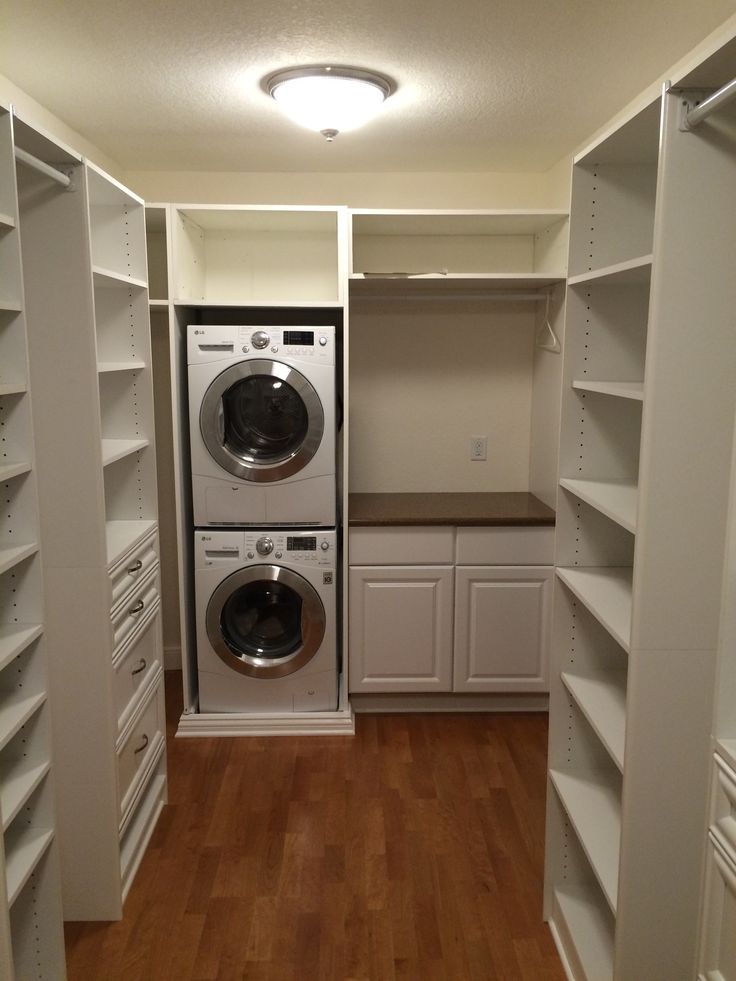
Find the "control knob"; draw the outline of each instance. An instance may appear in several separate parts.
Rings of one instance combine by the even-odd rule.
[[[329,543],[326,541],[322,541],[320,546],[323,551],[327,551],[329,548]]]
[[[256,543],[256,549],[259,555],[264,556],[268,555],[273,551],[274,545],[272,539],[268,537],[261,537]]]
[[[260,350],[266,348],[270,342],[270,336],[265,330],[258,330],[253,333],[251,340],[253,347]]]

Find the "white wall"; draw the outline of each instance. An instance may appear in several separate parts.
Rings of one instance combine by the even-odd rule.
[[[171,201],[175,202],[328,205],[376,208],[548,208],[568,206],[565,200],[551,200],[551,195],[558,195],[558,190],[548,174],[468,173],[449,174],[443,173],[228,173],[206,172],[127,172],[125,182],[148,201]]]
[[[528,305],[508,303],[412,302],[410,310],[396,305],[352,306],[350,320],[350,488],[357,492],[460,491],[524,491],[528,489],[534,331],[534,314]],[[488,436],[488,461],[471,463],[469,456],[470,435]]]
[[[115,161],[80,134],[29,96],[9,79],[0,74],[0,104],[7,106],[13,105],[23,120],[37,129],[51,135],[74,150],[90,159],[120,181],[123,176],[123,170]]]

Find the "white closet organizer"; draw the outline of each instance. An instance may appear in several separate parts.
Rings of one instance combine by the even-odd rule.
[[[708,746],[728,481],[723,461],[730,453],[736,385],[736,341],[732,321],[736,290],[730,265],[736,244],[736,230],[730,218],[736,193],[732,127],[721,122],[700,137],[680,130],[681,97],[670,89],[574,159],[556,544],[557,577],[553,637],[545,912],[572,978],[629,981],[651,978],[685,981],[695,976],[698,906],[703,856]]]
[[[143,202],[90,163],[70,164],[71,184],[67,189],[39,174],[23,172],[19,195],[23,266],[29,300],[27,311],[31,380],[39,396],[34,403],[47,611],[47,633],[51,647],[51,700],[59,814],[64,918],[112,920],[121,917],[122,903],[165,798],[164,718],[159,607],[156,484]]]
[[[169,204],[170,238],[166,251],[158,242],[154,265],[167,252],[169,257],[168,282],[171,316],[169,325],[174,462],[184,708],[178,735],[222,735],[312,732],[349,733],[354,730],[344,680],[337,712],[295,713],[289,717],[223,713],[199,713],[197,705],[193,581],[191,483],[189,453],[187,390],[186,327],[194,323],[336,324],[343,329],[347,276],[347,213],[344,207],[232,206]],[[345,495],[346,457],[340,443],[338,465],[338,494]],[[158,218],[152,214],[149,223],[149,242],[155,239]],[[343,358],[347,356],[346,330],[340,330]],[[342,382],[342,363],[336,368]]]
[[[53,146],[16,121],[8,110],[0,107],[0,482],[4,507],[0,524],[0,818],[3,833],[0,839],[0,975],[5,979],[63,979],[65,975],[58,845],[52,778],[50,718],[35,455],[26,337],[26,318],[16,186],[15,148],[41,154],[52,152],[52,159],[65,163],[79,159],[64,149]],[[19,177],[20,181],[31,164],[25,157]]]

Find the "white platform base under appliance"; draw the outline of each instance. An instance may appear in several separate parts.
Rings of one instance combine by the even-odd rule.
[[[260,715],[241,713],[195,713],[181,715],[176,734],[177,738],[197,737],[268,736],[335,735],[354,735],[355,729],[353,710],[349,707],[333,712],[319,712]]]

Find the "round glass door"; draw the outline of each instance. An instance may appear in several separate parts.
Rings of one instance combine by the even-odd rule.
[[[315,389],[301,373],[279,362],[253,360],[234,365],[224,371],[211,383],[204,396],[200,410],[200,428],[204,442],[212,458],[229,473],[242,479],[262,482],[280,480],[301,470],[317,451],[324,431],[324,415],[321,403]]]
[[[206,612],[206,628],[209,640],[219,657],[230,667],[239,672],[253,677],[268,678],[282,677],[299,669],[316,654],[324,638],[326,619],[323,605],[317,593],[308,581],[290,570],[274,566],[261,565],[238,571],[222,582],[213,593]]]

